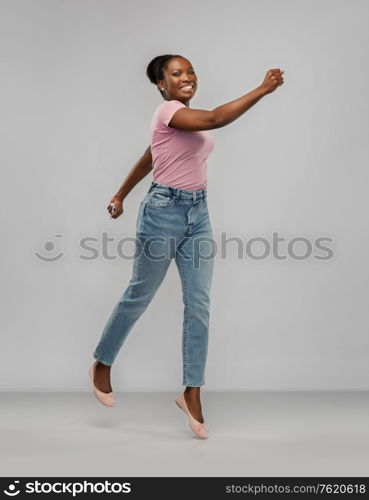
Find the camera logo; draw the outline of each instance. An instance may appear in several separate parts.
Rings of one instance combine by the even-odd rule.
[[[16,490],[16,486],[15,483],[19,483],[21,481],[16,480],[16,481],[8,486],[8,489],[11,491],[4,490],[4,493],[7,495],[12,497],[17,495],[20,493],[20,489]]]

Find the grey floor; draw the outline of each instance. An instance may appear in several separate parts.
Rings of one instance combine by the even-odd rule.
[[[209,427],[209,440],[195,438],[188,426],[186,415],[174,404],[175,393],[147,393],[129,392],[116,394],[116,408],[106,408],[97,401],[92,393],[21,393],[1,393],[0,466],[2,476],[217,476],[369,476],[369,403],[368,392],[208,392],[202,390],[203,413]]]

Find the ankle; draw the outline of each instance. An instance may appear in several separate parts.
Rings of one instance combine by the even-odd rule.
[[[187,393],[200,393],[200,387],[192,386],[188,386],[186,387],[184,392]]]
[[[111,367],[111,366],[103,364],[102,362],[98,361],[96,363],[96,369],[98,369],[110,371]]]

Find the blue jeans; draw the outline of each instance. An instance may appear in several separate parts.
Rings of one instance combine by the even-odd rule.
[[[147,308],[164,278],[173,257],[180,275],[184,308],[182,339],[183,373],[183,386],[202,386],[205,382],[205,369],[208,347],[210,292],[213,273],[214,255],[213,231],[209,217],[207,202],[207,190],[188,191],[153,182],[141,203],[136,224],[136,249],[134,257],[132,278],[123,294],[113,310],[94,352],[94,358],[107,365],[112,365],[121,347],[135,323]]]

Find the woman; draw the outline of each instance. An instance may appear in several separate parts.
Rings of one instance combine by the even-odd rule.
[[[186,413],[191,428],[197,437],[208,438],[207,427],[203,417],[200,396],[200,388],[205,382],[204,378],[208,341],[210,290],[213,272],[213,259],[207,249],[203,255],[201,243],[211,243],[213,236],[207,205],[207,159],[214,147],[213,137],[206,131],[223,127],[237,119],[261,98],[283,84],[282,70],[272,69],[268,71],[262,84],[252,91],[235,100],[210,110],[190,109],[189,103],[196,91],[198,83],[194,69],[189,60],[179,55],[162,55],[154,58],[147,67],[147,75],[151,82],[156,85],[164,100],[157,108],[151,123],[151,145],[134,166],[107,208],[112,218],[118,218],[123,212],[123,199],[153,169],[153,181],[140,206],[136,226],[136,247],[140,254],[135,255],[132,278],[122,297],[116,305],[105,327],[94,353],[95,362],[89,369],[95,395],[105,406],[114,406],[114,397],[110,381],[110,370],[114,360],[132,327],[147,307],[164,278],[172,259],[175,259],[182,285],[184,312],[182,343],[184,392],[178,395],[175,402]]]

